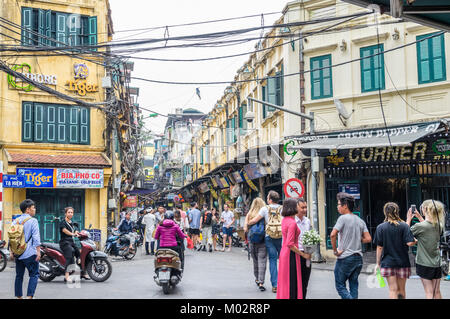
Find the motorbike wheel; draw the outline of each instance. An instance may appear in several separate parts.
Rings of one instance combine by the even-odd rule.
[[[169,294],[170,290],[170,287],[168,283],[162,285],[163,293],[165,294]]]
[[[105,281],[111,276],[112,272],[112,266],[110,262],[106,259],[99,259],[95,260],[90,260],[86,266],[88,274],[92,280],[96,281],[97,282],[103,282]],[[94,267],[97,266],[98,270]],[[95,265],[94,264],[95,261]]]
[[[43,271],[39,271],[39,278],[44,282],[49,282],[53,280],[56,276],[53,272],[49,273]],[[45,257],[41,259],[40,262],[49,268],[52,269],[54,264],[52,260],[50,258],[46,257]]]
[[[443,274],[445,271],[448,276],[449,272],[449,260],[447,255],[446,253],[443,257],[442,255],[442,261],[444,265]]]
[[[6,267],[7,263],[7,259],[5,254],[1,251],[0,252],[0,272],[4,270]]]
[[[133,252],[130,252],[128,249],[128,253],[125,255],[124,256],[125,259],[130,260],[134,258],[136,254],[137,249],[136,244],[134,244],[132,245],[133,249]]]

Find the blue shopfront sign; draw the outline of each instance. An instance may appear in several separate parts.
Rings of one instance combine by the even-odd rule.
[[[55,183],[55,179],[54,175],[55,173],[55,169],[27,168],[17,168],[16,172],[18,176],[21,176],[24,180],[24,186],[22,187],[29,188],[53,188]]]
[[[360,185],[358,184],[339,184],[338,186],[339,192],[344,192],[354,196],[355,199],[360,199]]]
[[[3,187],[6,188],[24,188],[25,183],[24,178],[23,176],[13,175],[3,175]]]

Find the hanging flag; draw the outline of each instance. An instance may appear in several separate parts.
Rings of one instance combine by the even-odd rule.
[[[201,100],[200,89],[198,88],[196,88],[196,93],[200,100]]]

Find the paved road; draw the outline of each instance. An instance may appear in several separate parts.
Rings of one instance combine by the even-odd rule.
[[[36,297],[40,299],[89,299],[93,298],[148,299],[167,298],[224,299],[275,299],[275,294],[271,292],[268,269],[266,275],[266,292],[260,292],[255,285],[252,272],[252,262],[247,260],[247,254],[242,249],[234,248],[233,252],[200,252],[186,251],[186,268],[182,283],[169,295],[164,295],[161,288],[156,285],[153,280],[153,257],[143,255],[140,251],[133,261],[125,261],[121,259],[112,259],[113,271],[111,278],[103,283],[81,281],[81,288],[68,288],[63,281],[63,277],[58,277],[50,283],[39,282]],[[309,288],[308,299],[340,299],[334,288],[334,276],[332,271],[315,269],[312,273]],[[360,274],[360,299],[380,299],[387,298],[388,294],[387,288],[370,288],[370,277],[366,274]],[[13,290],[15,270],[8,264],[7,268],[0,275],[0,299],[12,298],[14,294]],[[420,279],[410,279],[407,283],[407,297],[421,299],[425,297]],[[442,282],[441,287],[444,298],[450,298],[450,282]]]

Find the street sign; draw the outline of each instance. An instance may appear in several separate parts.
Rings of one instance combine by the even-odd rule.
[[[296,178],[292,178],[287,181],[284,186],[284,192],[287,198],[299,198],[303,197],[305,190],[305,188],[303,184],[300,180]]]
[[[25,180],[24,176],[14,175],[3,175],[3,187],[6,188],[24,188],[25,186]]]

